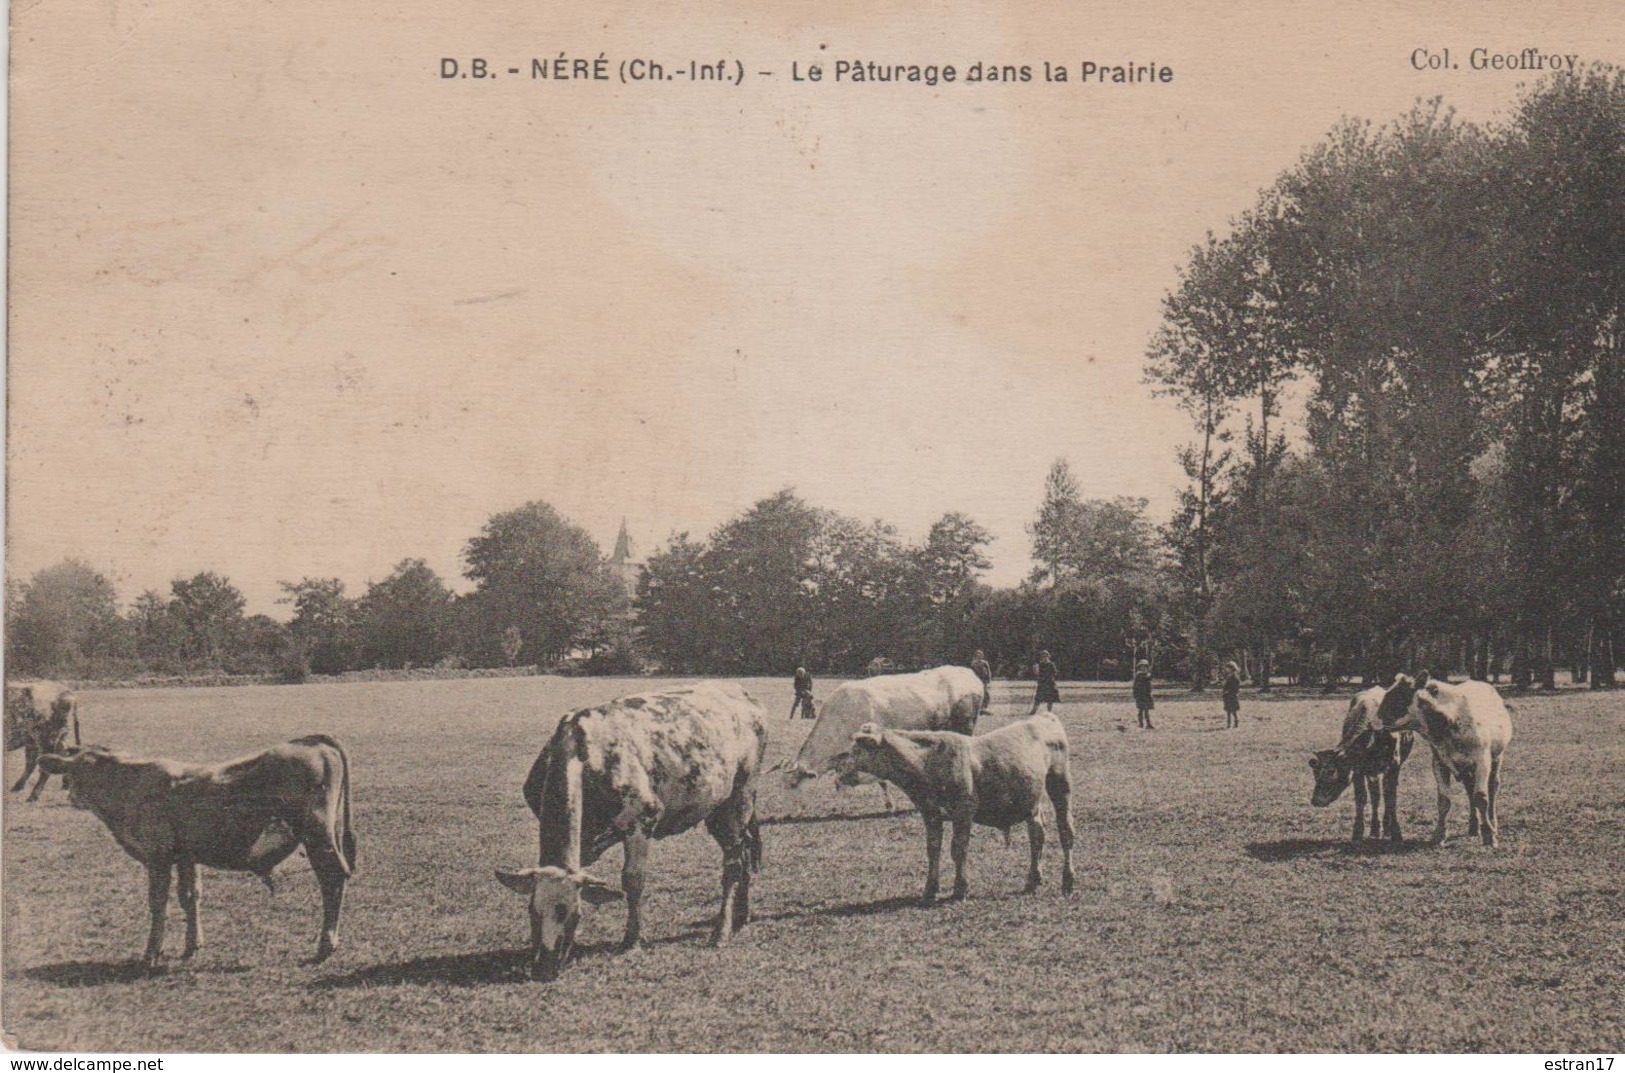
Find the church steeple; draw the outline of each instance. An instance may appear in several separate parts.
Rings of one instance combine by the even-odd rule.
[[[632,561],[633,552],[632,545],[625,518],[623,517],[616,540],[611,562],[617,564],[624,564]]]

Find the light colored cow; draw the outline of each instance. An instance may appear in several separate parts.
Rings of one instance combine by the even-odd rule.
[[[336,949],[344,888],[358,861],[351,816],[349,760],[341,744],[327,735],[311,735],[226,763],[208,766],[126,756],[96,745],[40,758],[42,767],[62,775],[74,805],[91,810],[107,827],[121,847],[147,867],[150,931],[144,961],[152,969],[161,957],[172,868],[179,874],[179,899],[186,917],[185,958],[191,957],[201,945],[199,866],[254,873],[271,886],[271,871],[302,844],[322,891],[323,919],[315,961],[325,960]]]
[[[1413,735],[1407,732],[1396,734],[1383,729],[1378,714],[1387,689],[1373,686],[1352,697],[1336,749],[1316,751],[1308,762],[1316,780],[1310,803],[1323,808],[1338,799],[1352,780],[1356,807],[1352,840],[1358,844],[1365,836],[1365,806],[1370,800],[1370,837],[1375,840],[1385,836],[1394,843],[1403,841],[1397,814],[1397,793],[1400,768],[1413,749]]]
[[[843,684],[827,697],[815,724],[790,767],[789,778],[792,788],[828,772],[838,774],[845,785],[873,780],[852,767],[852,738],[865,723],[896,730],[949,730],[971,735],[983,708],[984,690],[982,681],[967,667],[944,666],[912,674],[882,676]]]
[[[750,876],[761,864],[761,839],[755,809],[756,781],[766,749],[765,713],[737,683],[706,682],[662,692],[624,697],[565,717],[533,764],[523,787],[524,798],[539,822],[539,866],[520,870],[497,869],[497,879],[529,900],[532,976],[552,980],[570,957],[583,901],[597,905],[625,896],[629,911],[622,949],[633,947],[640,937],[645,864],[650,841],[682,833],[702,822],[723,850],[723,896],[711,941],[719,945],[749,920]],[[582,871],[617,842],[625,846],[621,891]]]
[[[1443,842],[1450,803],[1449,790],[1452,777],[1460,781],[1468,793],[1470,808],[1468,835],[1481,834],[1484,846],[1496,846],[1498,834],[1497,799],[1503,755],[1512,737],[1511,717],[1497,689],[1483,681],[1468,681],[1457,684],[1430,679],[1424,670],[1415,679],[1399,674],[1379,707],[1380,724],[1389,731],[1412,730],[1426,739],[1432,751],[1437,793],[1437,823],[1431,839],[1435,846]]]
[[[1045,838],[1039,808],[1046,792],[1053,806],[1063,856],[1061,892],[1071,894],[1075,880],[1070,856],[1074,838],[1070,809],[1069,747],[1065,730],[1053,715],[1046,712],[975,738],[952,732],[915,732],[890,730],[871,723],[862,727],[852,741],[855,768],[900,786],[920,811],[927,831],[927,877],[922,901],[932,903],[939,890],[939,862],[944,822],[953,823],[951,852],[955,867],[954,900],[967,894],[965,867],[973,823],[1008,830],[1019,822],[1027,824],[1031,862],[1025,892],[1034,893],[1041,884],[1040,864]]]
[[[6,686],[4,741],[6,751],[24,749],[26,770],[11,788],[11,792],[21,791],[34,771],[41,756],[66,748],[69,723],[71,718],[75,746],[80,743],[76,695],[59,683],[41,680],[11,683]],[[42,769],[40,776],[29,796],[28,801],[37,800],[51,773]]]

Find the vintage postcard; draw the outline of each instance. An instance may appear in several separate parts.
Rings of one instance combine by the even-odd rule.
[[[1621,1044],[1625,578],[1625,19],[1605,0],[1239,4],[438,2],[17,0],[10,9],[2,1025],[18,1051],[131,1054],[609,1052],[1543,1053],[1604,1073]]]

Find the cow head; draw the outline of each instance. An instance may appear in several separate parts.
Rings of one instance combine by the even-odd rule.
[[[853,737],[851,755],[851,770],[854,775],[863,774],[886,778],[891,765],[885,745],[885,729],[874,723],[864,723]]]
[[[1311,756],[1309,762],[1315,781],[1311,802],[1314,806],[1325,807],[1335,802],[1348,787],[1351,780],[1351,767],[1341,750],[1320,750]]]
[[[1442,718],[1438,710],[1439,683],[1430,680],[1427,670],[1422,670],[1414,679],[1404,674],[1396,675],[1393,686],[1388,690],[1378,709],[1378,720],[1383,730],[1392,731],[1417,731],[1426,736],[1434,736],[1448,728],[1440,725]]]
[[[571,955],[583,901],[597,905],[623,898],[623,892],[584,872],[572,872],[555,865],[518,870],[496,869],[495,876],[503,885],[527,898],[531,933],[531,973],[534,979],[553,980]]]
[[[122,792],[122,781],[119,776],[125,768],[108,748],[99,745],[63,747],[59,745],[58,751],[41,756],[38,762],[41,769],[51,774],[60,775],[73,807],[94,810],[107,799],[117,799]]]

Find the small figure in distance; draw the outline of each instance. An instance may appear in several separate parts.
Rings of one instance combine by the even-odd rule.
[[[1034,700],[1029,715],[1036,714],[1041,703],[1047,705],[1047,710],[1053,712],[1054,704],[1060,700],[1056,679],[1056,668],[1048,650],[1041,650],[1034,668],[1034,672],[1037,683]]]
[[[983,650],[979,649],[974,652],[974,657],[970,665],[972,670],[983,683],[983,710],[987,711],[991,705],[991,696],[990,687],[993,676],[991,667],[985,656]]]
[[[1226,674],[1222,686],[1223,705],[1226,717],[1226,728],[1239,728],[1239,693],[1240,687],[1239,666],[1232,661],[1226,664]]]
[[[1145,729],[1154,729],[1151,716],[1154,705],[1152,686],[1151,664],[1146,660],[1141,660],[1137,662],[1133,683],[1133,696],[1138,712],[1139,726]]]
[[[794,688],[795,694],[789,718],[793,721],[799,712],[804,719],[816,719],[816,713],[813,695],[813,678],[804,667],[797,666],[794,673]]]

